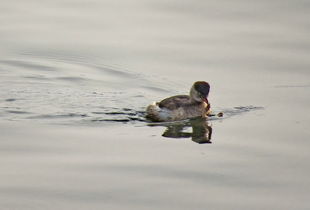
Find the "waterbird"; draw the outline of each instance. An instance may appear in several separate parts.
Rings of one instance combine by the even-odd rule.
[[[210,86],[208,82],[202,81],[196,81],[191,87],[189,95],[178,95],[167,98],[159,102],[155,102],[147,106],[146,111],[146,118],[152,121],[157,122],[163,122],[178,121],[198,117],[206,117],[211,114],[211,106],[208,100],[209,90],[210,92]]]

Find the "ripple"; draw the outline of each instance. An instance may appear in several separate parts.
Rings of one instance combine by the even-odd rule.
[[[24,76],[22,77],[26,79],[37,80],[45,80],[46,81],[50,79],[48,78],[47,78],[41,75],[36,75],[34,76]]]
[[[15,114],[30,114],[32,113],[24,111],[10,110],[5,111],[8,113]]]
[[[88,116],[87,114],[82,114],[72,113],[68,113],[66,114],[53,114],[55,115],[49,114],[45,114],[39,115],[28,117],[28,119],[51,119],[68,118],[72,118],[79,117],[84,118]]]
[[[119,77],[134,78],[138,75],[136,74],[135,74],[119,70],[106,67],[103,67],[90,64],[84,64],[84,65],[89,67],[89,66],[99,70],[105,73],[106,73]]]
[[[9,84],[10,88],[0,93],[0,97],[5,99],[0,103],[4,103],[0,111],[6,114],[6,119],[23,120],[49,120],[55,122],[60,122],[67,121],[71,123],[81,122],[89,124],[93,122],[104,122],[127,123],[146,122],[144,115],[145,106],[150,102],[149,98],[155,99],[165,97],[177,93],[181,87],[180,85],[171,85],[175,82],[157,78],[103,65],[99,63],[90,63],[83,60],[36,57],[24,57],[20,59],[11,59],[1,60],[0,64],[17,67],[3,73],[1,79],[6,82],[1,84],[4,88]],[[235,108],[221,109],[219,111],[224,113],[224,118],[233,116],[254,110],[261,109],[261,107],[249,106],[240,106]],[[224,119],[216,116],[208,118],[211,122],[213,120]],[[31,70],[44,70],[39,73]],[[40,80],[45,80],[46,83],[40,83]],[[16,107],[21,110],[15,111]],[[25,68],[30,71],[24,71]]]
[[[54,71],[57,70],[53,67],[43,65],[39,64],[37,64],[25,61],[17,60],[0,60],[0,63],[16,67],[20,67],[28,69],[44,71]]]
[[[254,111],[262,110],[265,108],[261,106],[256,106],[250,105],[248,106],[237,106],[233,108],[224,108],[214,109],[214,113],[221,112],[223,113],[223,117],[220,117],[216,116],[216,115],[211,117],[210,120],[217,120],[231,117],[235,116],[240,115],[247,112]]]
[[[122,108],[124,109],[119,110],[119,111],[93,112],[92,113],[96,115],[100,115],[101,117],[92,117],[87,121],[96,122],[120,122],[124,123],[131,122],[146,122],[145,116],[145,112],[143,111],[136,111],[132,109]]]

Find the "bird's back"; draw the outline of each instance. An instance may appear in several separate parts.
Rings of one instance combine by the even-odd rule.
[[[161,108],[165,108],[169,110],[174,110],[179,108],[183,106],[189,106],[191,103],[190,97],[187,95],[176,95],[178,96],[173,96],[165,99],[159,102],[158,105]]]

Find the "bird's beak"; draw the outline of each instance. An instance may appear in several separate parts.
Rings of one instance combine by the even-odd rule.
[[[202,100],[208,104],[209,104],[207,97],[202,97]]]

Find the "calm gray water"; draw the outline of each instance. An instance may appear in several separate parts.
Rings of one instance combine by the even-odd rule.
[[[0,209],[21,210],[57,209],[61,210],[108,209],[198,209],[239,210],[258,209],[305,210],[310,208],[309,153],[310,97],[310,2],[306,0],[215,1],[201,0],[182,2],[174,0],[150,0],[98,1],[65,0],[21,1],[12,0],[0,2],[0,165]],[[210,101],[215,112],[224,112],[224,118],[213,117],[208,122],[192,121],[163,124],[151,124],[144,119],[144,109],[150,103],[172,95],[187,93],[193,81],[204,80],[211,84]]]

